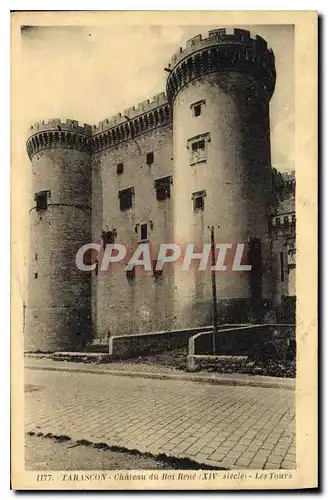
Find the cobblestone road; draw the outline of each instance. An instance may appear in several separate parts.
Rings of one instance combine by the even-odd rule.
[[[182,381],[156,380],[115,376],[26,369],[25,374],[26,393],[25,416],[26,432],[30,431],[70,436],[74,440],[84,439],[93,442],[103,442],[111,446],[120,446],[154,454],[164,453],[179,458],[189,458],[203,464],[226,468],[277,469],[281,468],[292,469],[296,467],[294,397],[293,390],[246,387],[213,386]]]

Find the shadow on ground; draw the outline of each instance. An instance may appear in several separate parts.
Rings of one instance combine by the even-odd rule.
[[[135,450],[128,450],[123,448],[111,447],[103,443],[94,443],[84,440],[74,442],[67,436],[61,436],[45,435],[41,433],[37,434],[32,432],[25,435],[25,464],[26,470],[36,470],[40,471],[53,470],[124,470],[179,469],[203,469],[218,470],[213,467],[202,465],[187,459],[177,459],[163,455],[155,457],[150,454],[143,454]]]

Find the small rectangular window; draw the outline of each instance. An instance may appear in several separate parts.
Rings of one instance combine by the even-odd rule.
[[[154,153],[152,152],[148,152],[146,158],[147,165],[150,165],[154,163]]]
[[[159,261],[155,260],[152,262],[153,276],[156,280],[157,279],[161,278],[163,274],[163,269],[156,269],[157,263]]]
[[[155,180],[154,185],[154,186],[156,190],[156,198],[158,201],[162,201],[168,198],[170,198],[171,193],[171,189],[170,187],[172,183],[172,176],[167,177]]]
[[[276,226],[278,226],[279,228],[280,224],[280,219],[278,216],[276,219]]]
[[[159,185],[156,189],[156,198],[158,201],[162,201],[168,198],[170,198],[170,186]]]
[[[132,208],[134,191],[134,188],[128,188],[123,190],[119,191],[119,195],[120,210],[122,211],[126,211]]]
[[[98,276],[98,259],[95,264],[96,264],[95,269],[95,276]]]
[[[205,200],[206,192],[204,189],[203,191],[201,191],[193,193],[192,197],[193,203],[193,208],[194,212],[204,211]]]
[[[197,117],[201,115],[201,104],[196,104],[198,105],[195,105],[193,109],[194,113],[194,117]]]
[[[148,231],[147,224],[141,224],[141,240],[146,240],[148,237]]]
[[[117,166],[117,175],[122,175],[124,170],[124,165],[121,161],[121,163],[118,163]]]
[[[116,231],[114,230],[112,231],[102,231],[103,248],[105,249],[106,245],[109,244],[114,244],[115,242]]]
[[[134,266],[131,270],[127,270],[126,272],[126,276],[129,282],[130,281],[134,281],[135,279],[135,268]]]
[[[36,211],[38,212],[43,210],[47,210],[48,204],[48,194],[51,192],[47,191],[41,191],[35,194],[36,207]]]
[[[201,197],[196,197],[194,200],[194,211],[203,211],[204,209],[204,199]]]
[[[35,253],[35,258],[36,262],[38,258],[38,254],[36,253]]]
[[[192,106],[190,106],[192,113],[193,117],[198,117],[202,114],[204,105],[205,105],[205,100],[201,100],[190,105]]]
[[[290,225],[289,224],[288,216],[285,216],[284,219],[284,225],[286,226]]]
[[[38,273],[34,273],[34,278],[37,279],[38,277]]]

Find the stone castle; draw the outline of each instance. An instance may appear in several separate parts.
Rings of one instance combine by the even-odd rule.
[[[288,195],[275,197],[270,152],[269,103],[274,91],[276,78],[274,55],[264,39],[241,29],[215,29],[204,40],[201,35],[188,40],[185,48],[180,48],[165,69],[167,73],[166,91],[93,126],[55,119],[40,122],[30,127],[27,149],[32,164],[33,202],[30,211],[30,254],[29,291],[25,332],[25,351],[81,350],[94,342],[106,342],[109,336],[182,329],[212,324],[212,274],[192,269],[186,273],[173,266],[141,276],[133,269],[127,272],[123,263],[112,267],[108,272],[100,272],[97,263],[93,272],[83,273],[75,266],[75,253],[85,242],[101,241],[103,245],[119,241],[134,250],[142,240],[157,246],[161,243],[210,243],[210,227],[214,225],[216,242],[245,243],[252,271],[248,273],[216,273],[218,323],[242,323],[278,321],[286,318],[286,304],[294,301],[295,237],[294,179],[282,184]]]

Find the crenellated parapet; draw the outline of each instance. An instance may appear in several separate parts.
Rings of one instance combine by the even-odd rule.
[[[116,145],[127,140],[132,139],[142,134],[158,127],[170,123],[171,119],[171,110],[164,92],[153,97],[152,101],[148,100],[140,102],[137,107],[132,107],[108,119],[101,121],[98,125],[94,125],[92,129],[93,136],[92,140],[93,152],[98,152]]]
[[[185,49],[181,48],[174,54],[168,67],[169,73],[167,81],[167,96],[170,103],[174,101],[177,94],[182,87],[193,80],[209,73],[235,71],[242,72],[254,77],[257,83],[261,85],[264,97],[269,101],[274,91],[276,76],[273,50],[268,48],[267,43],[263,38],[257,35],[253,37],[249,31],[235,28],[231,29],[223,28],[210,31],[208,37],[203,40],[202,35],[198,35],[187,41]]]
[[[32,125],[29,129],[29,137],[27,143],[27,151],[30,158],[36,153],[44,149],[57,148],[67,148],[76,149],[84,152],[95,153],[116,145],[127,140],[132,139],[148,131],[167,124],[171,122],[171,110],[164,92],[155,95],[151,101],[148,99],[139,103],[137,107],[133,106],[111,117],[100,122],[96,125],[81,124],[75,120],[68,120],[54,119],[41,121]]]
[[[74,149],[84,152],[91,153],[92,143],[91,139],[92,131],[92,127],[87,124],[81,124],[75,120],[70,120],[52,119],[38,122],[32,125],[29,129],[29,137],[27,141],[27,151],[30,158],[35,154],[42,150],[56,148],[61,148]]]

